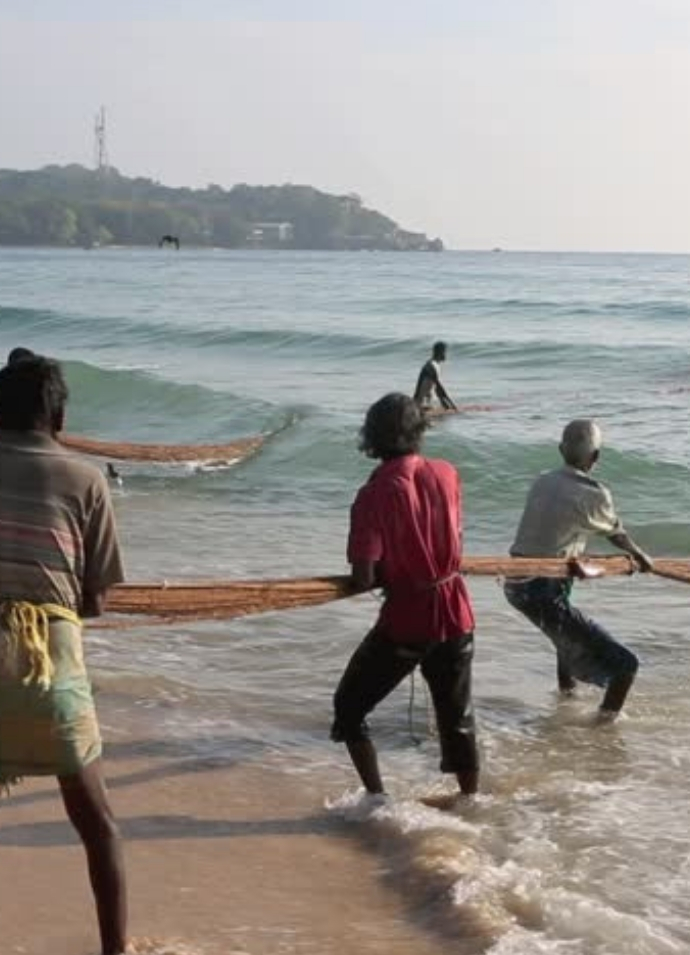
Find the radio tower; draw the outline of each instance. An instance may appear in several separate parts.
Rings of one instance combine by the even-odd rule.
[[[107,173],[109,169],[109,163],[106,139],[106,112],[103,105],[95,117],[94,136],[94,157],[96,170],[101,173]]]

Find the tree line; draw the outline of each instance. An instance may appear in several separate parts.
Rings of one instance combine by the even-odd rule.
[[[360,197],[354,194],[337,196],[303,185],[260,186],[236,185],[227,190],[213,183],[202,189],[168,187],[149,179],[125,177],[115,170],[93,171],[78,165],[50,166],[34,171],[0,170],[0,245],[42,245],[86,247],[110,245],[156,245],[163,235],[178,236],[182,245],[242,248],[254,246],[305,249],[441,249],[442,242],[400,228],[392,219],[364,206]]]

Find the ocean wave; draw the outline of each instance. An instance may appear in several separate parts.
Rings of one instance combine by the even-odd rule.
[[[22,335],[7,340],[8,349],[18,343],[46,351],[87,343],[105,352],[121,352],[123,344],[129,349],[149,349],[135,365],[154,368],[161,353],[193,351],[196,356],[226,349],[245,349],[273,354],[286,353],[323,358],[327,357],[339,361],[356,358],[403,357],[416,360],[429,352],[430,334],[400,334],[392,322],[380,327],[378,336],[342,331],[343,323],[317,330],[277,325],[252,329],[236,318],[232,326],[200,320],[188,325],[124,316],[95,319],[89,316],[30,309],[0,308],[0,328],[4,331],[18,329]],[[540,363],[550,360],[576,365],[619,360],[622,353],[638,361],[651,361],[648,341],[623,340],[565,341],[561,330],[555,330],[551,336],[546,326],[538,336],[526,337],[518,324],[515,338],[508,335],[467,338],[468,329],[461,324],[445,337],[456,359],[488,359],[505,365],[542,367]],[[654,363],[677,354],[677,347],[669,344],[656,346],[653,352]],[[123,363],[119,357],[111,363],[116,368]]]
[[[84,431],[100,439],[145,440],[161,443],[211,443],[217,440],[231,440],[279,426],[287,413],[227,391],[218,391],[206,386],[178,383],[144,371],[106,368],[79,361],[66,361],[64,367],[70,393],[68,411],[69,431]]]
[[[465,316],[474,311],[480,317],[495,317],[497,313],[505,313],[507,317],[525,317],[547,313],[555,318],[580,317],[619,317],[627,319],[648,321],[663,320],[680,320],[690,318],[690,303],[680,299],[661,299],[609,301],[598,299],[541,298],[526,296],[460,296],[438,297],[431,294],[427,296],[381,299],[371,303],[376,312],[401,312],[405,314],[431,314],[438,315],[459,313]]]

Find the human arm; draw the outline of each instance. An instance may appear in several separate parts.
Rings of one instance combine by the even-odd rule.
[[[103,615],[107,593],[106,589],[96,593],[84,592],[83,597],[81,616],[84,618],[93,618]]]
[[[443,408],[448,410],[450,409],[457,410],[457,406],[450,397],[443,384],[441,381],[440,375],[436,367],[432,364],[434,383],[434,388],[437,396]]]
[[[607,539],[616,547],[632,556],[639,570],[643,572],[648,572],[652,571],[654,566],[652,558],[637,545],[625,530],[621,528],[622,529],[611,535]]]
[[[441,382],[439,381],[436,387],[436,393],[444,409],[449,410],[458,410],[456,404],[450,397]]]
[[[350,529],[347,552],[348,560],[351,566],[351,581],[354,592],[364,592],[381,585],[380,562],[383,555],[383,547],[382,536],[379,528],[375,494],[369,485],[365,485],[359,492],[351,510]]]
[[[351,578],[353,590],[357,593],[365,592],[373,589],[378,586],[377,564],[372,561],[354,561],[351,566]]]
[[[91,489],[83,532],[84,566],[82,585],[82,605],[81,612],[84,617],[97,617],[103,614],[107,593],[110,587],[125,580],[115,521],[113,508],[107,483],[99,473]]]
[[[598,485],[596,501],[588,510],[586,517],[589,531],[605,536],[613,546],[629,554],[634,560],[638,568],[642,571],[649,572],[653,567],[653,561],[633,540],[627,532],[617,514],[611,493],[604,485]]]

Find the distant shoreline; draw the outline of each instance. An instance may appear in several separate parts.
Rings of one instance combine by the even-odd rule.
[[[690,258],[690,251],[611,250],[521,249],[503,249],[498,253],[491,249],[471,248],[455,248],[445,247],[434,254],[497,256],[505,256],[583,256],[675,257]],[[411,254],[418,255],[432,250],[402,249],[353,249],[273,247],[256,248],[247,246],[240,247],[181,244],[180,251],[247,253],[255,252],[284,254],[307,253],[325,253],[344,256],[363,253],[400,255]],[[15,251],[32,250],[36,251],[97,252],[135,250],[149,250],[175,256],[175,250],[160,249],[154,244],[135,243],[129,244],[112,244],[89,247],[74,245],[62,245],[43,243],[0,243],[0,251]]]
[[[470,254],[483,254],[483,250],[472,251],[468,250],[453,250],[445,249],[434,251],[429,249],[357,248],[348,249],[339,248],[263,247],[242,246],[238,247],[185,244],[180,242],[180,250],[160,249],[154,244],[135,243],[131,244],[113,244],[92,246],[62,245],[43,243],[22,244],[12,243],[0,243],[0,250],[40,250],[49,251],[94,252],[136,250],[148,250],[171,256],[187,251],[229,252],[236,253],[274,253],[280,255],[300,253],[326,253],[335,255],[370,254],[389,254],[393,255],[410,254],[418,255],[423,254],[435,255],[451,251]]]

